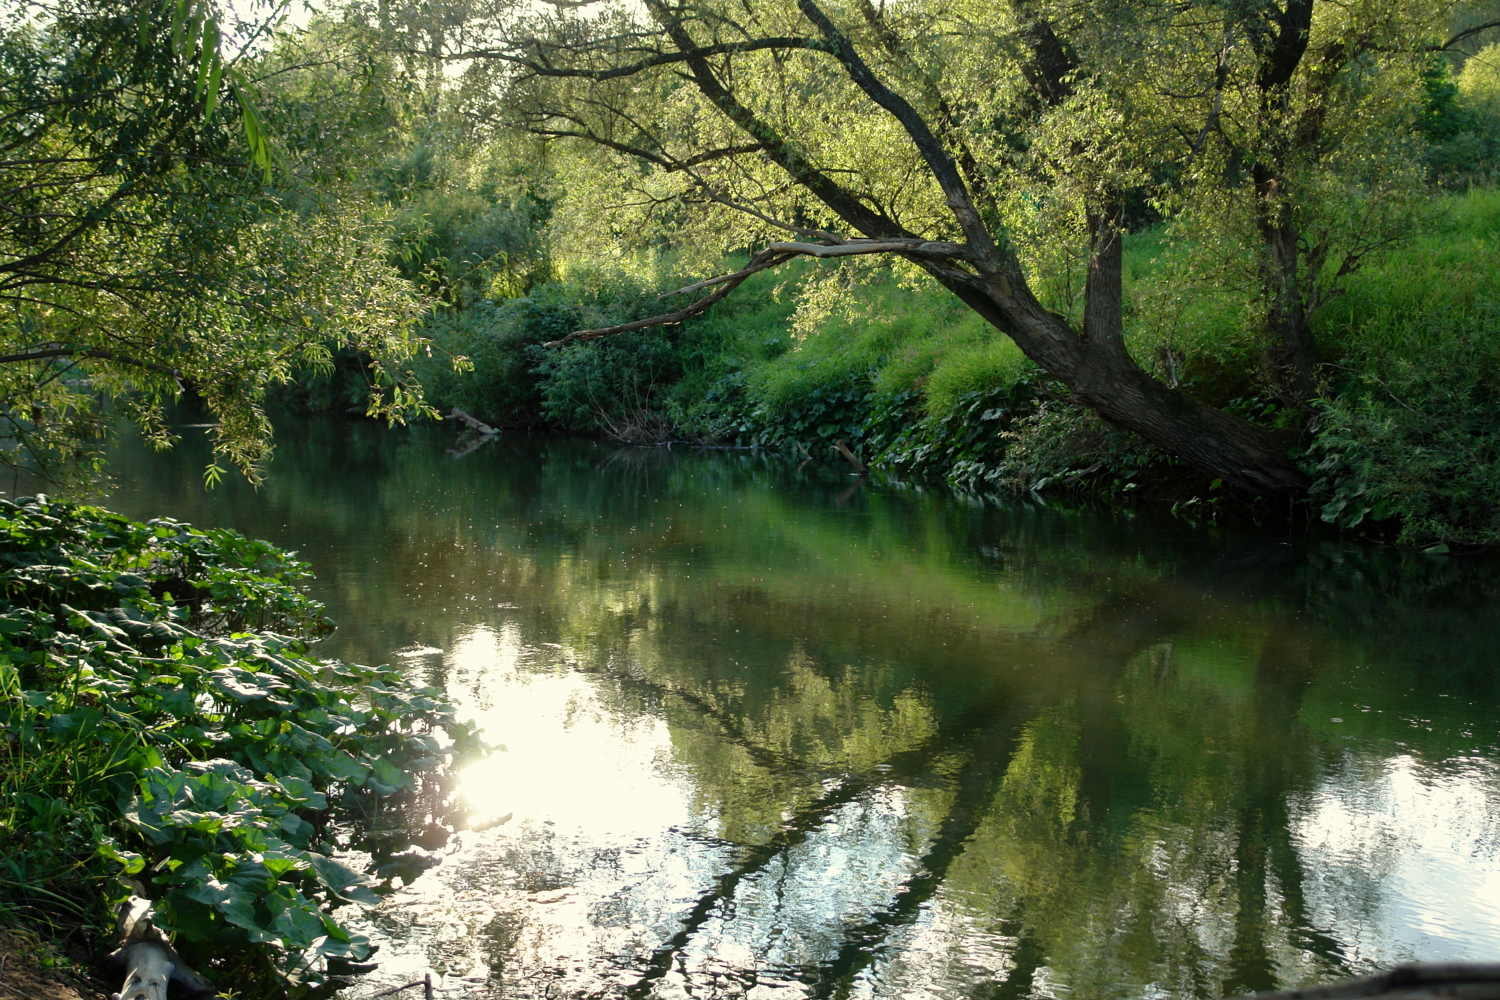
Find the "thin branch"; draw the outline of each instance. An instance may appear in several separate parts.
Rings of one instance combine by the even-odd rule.
[[[1451,37],[1447,42],[1440,46],[1428,46],[1430,51],[1444,51],[1475,35],[1494,28],[1500,28],[1500,20],[1492,20],[1485,23],[1466,29]]]
[[[960,244],[912,239],[894,240],[860,240],[831,246],[794,242],[777,242],[769,245],[766,250],[795,254],[807,255],[822,259],[846,256],[883,253],[904,253],[951,258],[968,259],[972,249]]]
[[[16,363],[62,357],[83,358],[90,358],[110,361],[157,372],[180,378],[182,374],[178,369],[152,362],[145,361],[128,356],[102,350],[59,347],[0,356],[0,364]]]
[[[697,59],[729,54],[737,54],[766,49],[801,49],[826,50],[826,46],[817,40],[793,36],[785,36],[719,44],[669,52],[661,52],[627,65],[600,70],[590,70],[555,66],[540,56],[529,58],[517,56],[498,49],[478,49],[446,56],[449,60],[496,59],[519,64],[538,76],[587,79],[597,82],[634,75],[650,68]]]
[[[559,347],[575,341],[588,340],[619,334],[661,325],[673,325],[699,314],[721,301],[750,275],[786,262],[794,257],[794,253],[776,253],[768,249],[760,252],[752,258],[751,264],[732,275],[724,277],[721,282],[722,286],[717,291],[677,312],[609,327],[576,331],[558,340],[545,343],[543,347]]]

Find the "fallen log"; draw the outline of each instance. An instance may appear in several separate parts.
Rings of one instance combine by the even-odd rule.
[[[1398,966],[1385,973],[1364,978],[1275,993],[1263,993],[1234,1000],[1362,1000],[1369,997],[1385,1000],[1500,1000],[1500,963],[1417,963]]]
[[[859,460],[849,448],[844,440],[840,439],[834,443],[835,449],[862,475],[868,471],[867,467]]]
[[[120,991],[112,995],[111,1000],[167,1000],[169,983],[190,996],[213,996],[217,992],[213,984],[186,964],[161,932],[151,922],[149,900],[133,896],[119,907],[117,922],[120,946],[107,957],[110,961],[125,965],[125,983]]]
[[[483,435],[490,436],[499,435],[499,430],[481,421],[457,407],[453,407],[451,411],[444,419],[455,420],[463,423],[471,430]]]

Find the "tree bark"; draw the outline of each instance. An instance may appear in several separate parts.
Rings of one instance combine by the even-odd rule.
[[[1123,352],[1123,235],[1122,230],[1123,208],[1116,202],[1101,210],[1090,212],[1087,219],[1091,249],[1086,279],[1085,296],[1084,339],[1090,343],[1110,343]]]
[[[1000,277],[991,280],[987,294],[954,277],[938,274],[939,279],[974,310],[1013,339],[1022,352],[1068,387],[1076,401],[1094,410],[1110,422],[1135,433],[1202,472],[1254,495],[1297,497],[1305,494],[1310,481],[1288,454],[1297,441],[1295,433],[1276,431],[1208,406],[1150,376],[1130,357],[1121,340],[1107,337],[1079,339],[1061,317],[1044,311],[1024,289],[1018,290]]]

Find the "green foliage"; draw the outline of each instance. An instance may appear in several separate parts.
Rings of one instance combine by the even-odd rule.
[[[557,426],[574,431],[600,430],[610,437],[626,443],[653,443],[670,439],[673,426],[660,408],[661,391],[680,377],[681,367],[677,353],[667,334],[657,329],[611,336],[598,342],[576,342],[556,349],[538,348],[536,371],[541,383],[542,414]]]
[[[188,388],[201,397],[215,418],[216,455],[252,474],[270,452],[270,427],[261,406],[265,390],[298,368],[325,368],[338,344],[370,358],[365,407],[396,420],[421,412],[420,397],[404,365],[418,346],[409,334],[422,302],[385,258],[390,229],[383,207],[335,185],[333,172],[293,173],[311,160],[290,163],[276,152],[246,72],[248,57],[221,56],[219,24],[207,5],[169,2],[128,5],[106,0],[27,0],[0,29],[0,145],[11,152],[0,166],[0,340],[0,417],[6,431],[0,461],[48,466],[97,456],[97,440],[109,425],[99,416],[101,401],[117,401],[159,445],[171,443],[160,405]],[[294,123],[310,101],[278,67],[267,75],[286,89],[269,102],[277,123]]]
[[[309,572],[289,554],[226,530],[198,531],[166,519],[140,524],[102,510],[38,499],[0,503],[0,718],[6,764],[0,801],[0,852],[8,915],[39,920],[60,909],[107,925],[109,906],[134,890],[152,899],[157,924],[176,935],[178,949],[212,976],[232,977],[246,997],[314,986],[327,975],[329,961],[368,958],[369,942],[345,929],[333,912],[344,903],[373,903],[378,883],[333,858],[336,848],[370,850],[377,880],[404,870],[398,844],[369,842],[367,822],[421,796],[440,822],[442,781],[456,760],[479,749],[471,725],[460,724],[440,691],[414,687],[394,670],[319,662],[308,655],[308,640],[330,628],[318,606],[293,585]]]
[[[1500,400],[1493,367],[1480,387],[1466,374],[1434,381],[1431,367],[1414,368],[1394,387],[1372,377],[1353,380],[1334,397],[1320,401],[1317,432],[1307,458],[1320,478],[1314,487],[1324,521],[1351,528],[1383,521],[1396,525],[1398,543],[1410,545],[1496,545],[1500,534]]]
[[[1469,57],[1460,72],[1455,76],[1449,61],[1435,59],[1423,75],[1425,101],[1416,125],[1428,142],[1427,161],[1435,180],[1447,186],[1463,186],[1493,180],[1500,163],[1500,68],[1495,63],[1500,54],[1500,44],[1494,44]]]
[[[473,191],[430,190],[417,192],[403,206],[396,222],[397,242],[413,249],[399,260],[400,270],[410,280],[422,283],[449,302],[463,306],[485,295],[503,299],[524,294],[548,276],[549,265],[542,239],[548,206],[529,197],[499,202]]]
[[[1348,295],[1324,313],[1322,336],[1339,365],[1330,391],[1322,401],[1308,464],[1320,478],[1315,491],[1326,521],[1363,529],[1381,520],[1405,544],[1494,545],[1499,539],[1500,430],[1495,421],[1500,393],[1500,190],[1476,190],[1447,200],[1430,228],[1408,249],[1392,254],[1351,283]]]
[[[975,399],[998,392],[1007,392],[1016,384],[1035,372],[1035,366],[1024,357],[1010,340],[992,336],[985,341],[952,349],[937,362],[925,385],[924,400],[928,415],[945,418],[966,404],[972,411]]]

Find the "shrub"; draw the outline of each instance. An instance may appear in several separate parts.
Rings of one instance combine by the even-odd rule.
[[[681,376],[681,363],[673,344],[659,328],[533,351],[544,416],[563,429],[582,431],[600,430],[613,439],[627,443],[655,443],[671,439],[674,425],[661,408],[661,392]]]
[[[108,926],[108,907],[134,892],[151,898],[156,926],[175,934],[178,950],[212,977],[233,978],[243,997],[299,993],[325,979],[331,966],[367,958],[372,948],[333,915],[342,904],[374,902],[379,880],[413,873],[413,858],[396,854],[404,843],[365,839],[373,818],[411,835],[429,811],[437,823],[445,813],[444,779],[457,759],[478,749],[472,726],[459,723],[441,691],[415,687],[393,670],[320,662],[308,656],[308,639],[329,628],[318,605],[293,586],[308,570],[287,553],[228,531],[199,531],[164,519],[141,524],[99,509],[34,499],[0,503],[0,723],[5,766],[0,772],[0,896],[8,918],[42,920],[60,912]],[[339,846],[370,851],[375,879],[354,871],[332,856]]]
[[[1306,465],[1317,478],[1314,497],[1325,521],[1363,530],[1383,520],[1404,545],[1492,545],[1500,542],[1500,431],[1495,414],[1500,401],[1500,239],[1500,191],[1478,190],[1443,200],[1423,236],[1356,275],[1347,294],[1322,315],[1320,333],[1339,376],[1321,402]]]

